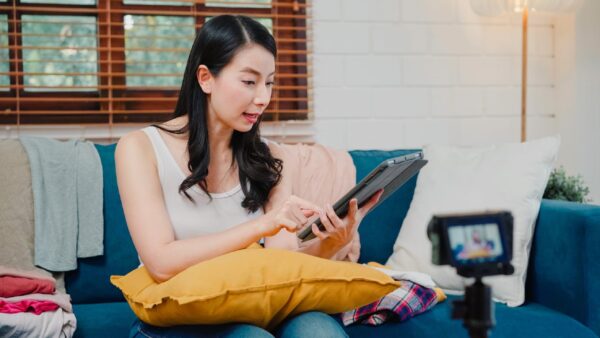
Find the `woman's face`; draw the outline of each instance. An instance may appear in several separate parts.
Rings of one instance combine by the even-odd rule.
[[[268,105],[270,101],[274,79],[275,65],[274,55],[261,46],[253,44],[239,50],[228,65],[223,68],[217,77],[211,77],[210,92],[208,96],[208,107],[209,127],[220,125],[241,132],[250,131]]]

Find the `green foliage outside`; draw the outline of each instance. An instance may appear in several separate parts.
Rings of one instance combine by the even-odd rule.
[[[94,86],[98,84],[97,72],[98,68],[97,57],[96,20],[95,16],[60,16],[38,15],[22,15],[22,29],[23,35],[22,39],[24,66],[24,84],[31,87],[25,89],[31,91],[36,90],[34,86],[44,86],[48,87],[57,86],[81,86],[92,87],[84,90],[95,90]],[[48,73],[48,75],[26,74],[28,73]],[[74,75],[56,75],[57,73],[66,74],[70,73]],[[49,88],[41,88],[37,90],[47,91]],[[75,89],[62,89],[70,92]]]
[[[543,198],[549,199],[570,201],[584,203],[591,201],[586,197],[589,193],[589,189],[585,184],[581,175],[573,176],[568,176],[562,166],[560,168],[554,169],[550,176]]]
[[[190,49],[194,40],[195,32],[195,21],[193,17],[165,16],[124,15],[125,41],[126,70],[127,74],[143,74],[141,75],[127,75],[126,82],[128,86],[179,86]]]
[[[232,0],[218,0],[214,1],[208,0],[206,2],[206,6],[213,7],[235,7],[258,8],[267,8],[271,6],[271,0],[250,0],[246,1]],[[242,5],[238,4],[241,2],[254,2],[255,4]]]
[[[7,73],[9,70],[9,63],[8,34],[8,19],[7,15],[0,15],[0,73]],[[9,86],[9,75],[0,75],[0,86]],[[0,88],[0,91],[7,91],[10,89],[6,88]]]
[[[20,0],[21,3],[25,3],[46,4],[56,4],[77,5],[81,4],[85,5],[94,5],[96,4],[96,0],[76,0],[78,1],[70,0]]]
[[[205,5],[209,7],[238,7],[249,8],[267,8],[271,6],[271,0],[215,0],[217,1],[206,0]],[[141,5],[158,5],[181,6],[191,6],[193,2],[189,1],[178,1],[144,0],[123,0],[124,4]],[[244,6],[243,2],[254,3],[245,5]],[[61,0],[64,1],[70,1],[68,0]]]
[[[189,1],[183,1],[179,2],[175,1],[170,1],[150,0],[123,0],[123,3],[127,5],[157,5],[178,6],[191,6],[193,2]]]

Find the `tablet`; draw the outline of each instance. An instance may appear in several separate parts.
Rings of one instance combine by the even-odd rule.
[[[370,198],[381,189],[384,189],[383,193],[378,202],[371,210],[376,207],[417,173],[428,161],[423,159],[421,151],[402,156],[385,160],[373,170],[354,187],[334,204],[333,208],[337,215],[342,219],[347,214],[350,200],[356,197],[359,208],[366,204]],[[302,241],[306,241],[316,237],[312,231],[310,225],[297,233],[297,237]],[[326,231],[318,216],[314,216],[309,220],[308,224],[315,223],[321,231]]]

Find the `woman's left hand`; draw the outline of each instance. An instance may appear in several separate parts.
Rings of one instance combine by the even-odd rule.
[[[383,192],[383,189],[373,195],[367,203],[359,209],[356,199],[352,199],[349,203],[349,209],[347,214],[342,220],[337,216],[331,205],[327,205],[320,215],[321,222],[325,228],[326,232],[321,231],[313,222],[312,226],[312,230],[316,237],[324,241],[325,240],[335,247],[342,248],[352,241],[354,234],[357,230],[360,223],[364,217],[369,211],[379,200]]]

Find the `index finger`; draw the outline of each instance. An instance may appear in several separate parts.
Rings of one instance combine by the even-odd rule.
[[[310,210],[317,212],[321,211],[321,209],[317,205],[313,203],[296,196],[292,196],[291,198],[301,209]]]

